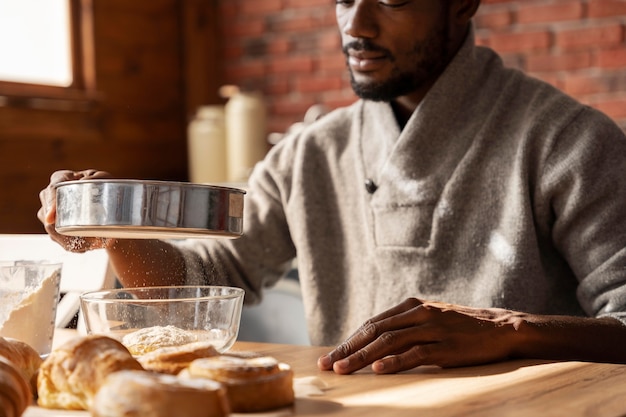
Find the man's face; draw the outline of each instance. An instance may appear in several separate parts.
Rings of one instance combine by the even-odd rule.
[[[342,38],[343,47],[351,77],[352,88],[359,97],[379,101],[390,101],[398,97],[408,95],[421,89],[429,87],[443,70],[449,59],[448,18],[449,2],[440,0],[338,0],[336,8],[337,19]]]

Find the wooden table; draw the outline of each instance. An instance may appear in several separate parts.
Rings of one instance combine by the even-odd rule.
[[[531,360],[518,360],[482,366],[450,369],[423,367],[404,373],[392,375],[376,375],[367,369],[348,376],[318,371],[315,360],[329,348],[238,342],[233,349],[262,352],[292,365],[297,379],[311,377],[325,385],[322,395],[312,396],[299,395],[293,408],[262,416],[309,416],[328,415],[333,416],[374,417],[417,416],[422,417],[477,416],[543,416],[588,416],[593,417],[626,416],[626,365],[573,362],[555,362]],[[88,416],[87,412],[69,412],[46,410],[31,406],[23,416],[78,417]]]

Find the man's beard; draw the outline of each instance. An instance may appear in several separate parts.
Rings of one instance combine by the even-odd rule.
[[[443,71],[449,60],[448,43],[448,32],[447,21],[443,20],[442,24],[438,27],[423,41],[416,44],[412,50],[413,62],[410,68],[403,71],[396,67],[392,71],[390,77],[383,81],[377,82],[356,82],[353,71],[349,68],[352,88],[356,95],[363,99],[367,99],[375,101],[390,101],[398,97],[406,95],[417,90],[425,84],[435,79]],[[366,39],[359,39],[344,46],[344,53],[347,58],[348,50],[363,51],[374,51],[383,52],[392,63],[397,60],[389,50],[376,45]]]

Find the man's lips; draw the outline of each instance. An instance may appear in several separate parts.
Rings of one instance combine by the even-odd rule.
[[[365,72],[372,71],[379,69],[385,62],[387,58],[386,54],[379,52],[350,51],[349,51],[348,56],[348,63],[351,69],[357,71],[361,71]]]

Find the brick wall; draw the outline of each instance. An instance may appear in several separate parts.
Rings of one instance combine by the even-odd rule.
[[[341,43],[335,21],[335,8],[330,0],[219,0],[222,17],[222,32],[225,81],[248,88],[260,89],[265,93],[270,113],[269,132],[282,132],[291,124],[302,119],[305,112],[312,104],[325,103],[332,108],[353,102],[355,97],[351,90],[341,49]]]
[[[493,0],[482,0],[480,12],[476,20],[479,43],[487,45],[501,53],[508,65],[517,67],[552,84],[581,101],[599,109],[607,114],[626,129],[626,0],[525,0],[521,1]]]
[[[351,90],[335,22],[334,8],[330,0],[218,0],[220,4],[224,77],[226,82],[261,90],[265,93],[270,115],[269,128],[271,132],[282,132],[292,123],[301,119],[308,106],[321,102],[332,108],[353,102],[355,97]],[[476,21],[478,42],[491,47],[501,53],[506,63],[547,81],[580,100],[602,110],[626,129],[626,0],[483,0]]]

